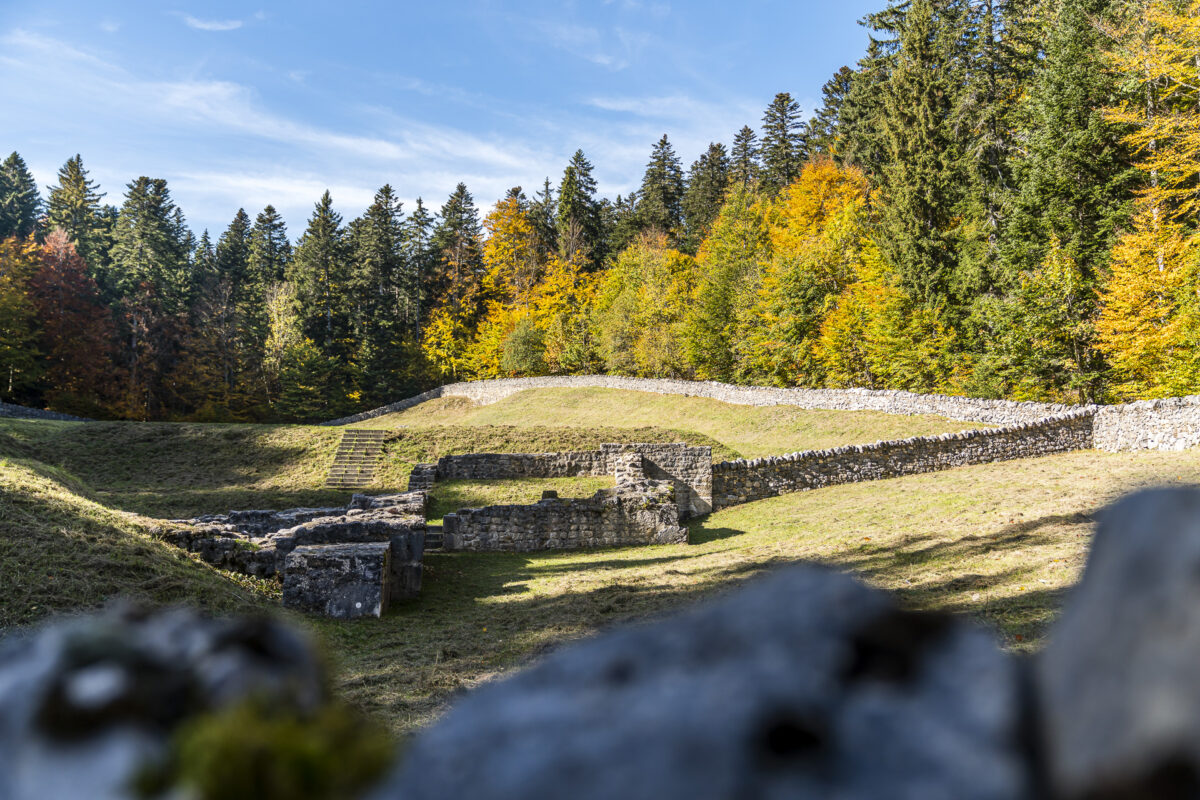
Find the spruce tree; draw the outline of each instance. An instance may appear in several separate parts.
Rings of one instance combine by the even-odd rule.
[[[884,90],[895,65],[900,46],[899,37],[906,13],[907,3],[900,3],[868,15],[860,23],[870,31],[866,55],[859,61],[850,80],[850,86],[839,113],[840,145],[839,161],[843,164],[857,166],[877,181],[881,180],[883,166],[888,160],[886,136],[880,124],[884,114],[883,99]]]
[[[88,178],[88,171],[83,167],[80,155],[76,155],[66,161],[58,173],[58,184],[49,188],[47,223],[49,229],[62,231],[73,244],[78,254],[89,266],[98,256],[101,221],[100,216],[100,201],[106,194],[97,191],[98,185]]]
[[[413,316],[407,321],[412,329],[414,338],[420,340],[423,323],[430,308],[428,289],[436,269],[435,265],[436,257],[432,245],[432,239],[435,221],[424,206],[422,198],[418,197],[413,212],[408,216],[407,229],[409,275],[408,280],[412,287],[411,294],[414,301]]]
[[[896,62],[882,94],[880,125],[888,155],[882,170],[882,200],[879,244],[905,285],[917,298],[933,307],[948,298],[955,279],[956,254],[952,230],[960,187],[955,173],[959,157],[948,118],[954,98],[950,65],[946,63],[943,36],[951,34],[938,26],[933,0],[913,0],[904,20]]]
[[[265,288],[283,280],[287,267],[292,255],[292,250],[283,219],[272,205],[267,205],[257,216],[251,230],[248,259],[249,280]]]
[[[473,320],[479,311],[475,306],[483,271],[482,248],[482,224],[472,197],[464,183],[459,183],[442,208],[439,221],[432,237],[431,247],[436,256],[435,273],[432,277],[431,296],[438,299],[438,305],[446,305],[463,318]]]
[[[228,227],[218,241],[215,252],[215,267],[219,279],[229,283],[234,303],[239,304],[243,301],[250,275],[251,221],[244,209],[239,209]]]
[[[776,95],[763,115],[762,158],[762,184],[769,194],[775,194],[789,186],[799,175],[807,154],[807,125],[801,120],[799,106],[789,93],[783,92]]]
[[[691,167],[687,181],[687,188],[682,201],[685,225],[685,249],[693,253],[698,249],[720,211],[730,180],[729,159],[723,144],[710,142],[709,147]]]
[[[111,254],[111,283],[120,296],[130,297],[146,289],[166,313],[176,313],[186,308],[192,290],[189,259],[194,248],[180,211],[172,200],[166,181],[143,176],[128,184],[125,199],[118,215]]]
[[[854,73],[849,67],[843,65],[822,88],[823,105],[815,113],[808,123],[808,134],[807,143],[810,156],[823,155],[834,155],[838,154],[842,111],[851,90]]]
[[[14,150],[0,166],[0,240],[11,236],[28,237],[36,234],[41,207],[41,202],[36,183],[21,156]]]
[[[577,150],[567,166],[558,192],[555,218],[557,238],[561,257],[569,259],[580,252],[587,263],[595,267],[602,263],[604,256],[598,205],[595,195],[596,183],[592,175],[593,167],[581,150]]]
[[[730,155],[730,168],[729,175],[731,184],[747,188],[757,184],[760,172],[760,154],[757,134],[748,126],[743,126],[735,136]]]
[[[683,220],[682,202],[684,191],[684,181],[682,165],[665,133],[654,147],[638,195],[638,222],[641,230],[655,230],[672,236],[681,228]]]
[[[351,226],[350,245],[354,272],[352,285],[356,308],[354,325],[360,375],[360,384],[368,402],[385,402],[413,385],[412,358],[415,347],[409,336],[411,329],[408,323],[416,309],[415,287],[410,281],[408,234],[400,202],[390,185],[383,185],[375,195],[373,203]]]
[[[544,261],[549,259],[558,249],[557,218],[557,202],[549,178],[545,177],[543,188],[535,194],[530,206],[529,213],[538,245],[539,258]]]
[[[305,231],[298,243],[287,276],[295,288],[297,313],[302,333],[313,342],[323,356],[344,361],[350,354],[350,314],[351,300],[349,293],[350,272],[342,218],[333,208],[331,195],[327,190],[316,204]]]
[[[1113,104],[1120,92],[1119,78],[1105,68],[1104,37],[1094,24],[1108,8],[1109,0],[1062,0],[1045,45],[1045,55],[1035,74],[1025,109],[1026,118],[1021,133],[1026,143],[1024,156],[1015,162],[1017,190],[1008,215],[1002,249],[1002,285],[1008,290],[1018,285],[1021,273],[1035,269],[1046,255],[1052,238],[1057,239],[1065,256],[1076,263],[1090,287],[1105,270],[1119,230],[1129,226],[1132,194],[1137,180],[1128,148],[1120,141],[1127,130],[1104,119],[1103,107]]]

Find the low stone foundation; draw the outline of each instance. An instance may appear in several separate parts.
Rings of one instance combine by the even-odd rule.
[[[340,618],[382,614],[389,604],[416,597],[420,592],[424,546],[426,495],[418,491],[388,496],[355,495],[347,508],[306,508],[281,511],[237,511],[224,515],[209,515],[192,520],[178,520],[180,527],[160,532],[165,539],[220,568],[264,578],[279,578],[284,582],[283,605]]]
[[[287,607],[340,619],[382,615],[387,609],[390,598],[389,581],[391,569],[389,543],[358,543],[297,547],[287,556],[283,582],[283,604]]]

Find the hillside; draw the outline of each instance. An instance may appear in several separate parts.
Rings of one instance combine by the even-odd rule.
[[[1035,648],[1085,558],[1094,513],[1113,498],[1136,487],[1171,482],[1200,483],[1200,451],[1117,454],[1082,452],[818,490],[735,507],[692,522],[689,545],[562,553],[428,554],[422,596],[382,619],[345,623],[308,619],[340,664],[341,690],[355,702],[382,715],[399,731],[409,731],[433,718],[456,692],[511,669],[557,644],[622,620],[665,611],[784,562],[813,559],[849,569],[916,606],[964,611],[997,628],[1012,648]],[[122,594],[154,602],[188,602],[221,609],[272,607],[271,590],[210,569],[154,540],[155,519],[229,508],[344,501],[349,494],[320,489],[340,433],[337,429],[297,426],[106,424],[0,421],[0,524],[0,579],[8,589],[0,601],[0,625],[23,624],[53,613],[90,607]],[[412,463],[472,449],[519,450],[584,449],[602,441],[677,438],[712,446],[717,457],[763,454],[848,441],[865,441],[965,427],[960,423],[929,418],[734,406],[709,401],[621,392],[539,390],[482,408],[454,400],[427,404],[373,424],[394,428],[377,491],[400,488]],[[533,500],[543,487],[592,491],[603,479],[573,479],[565,485],[536,481],[438,486],[434,517],[459,505],[496,499]]]
[[[661,426],[705,435],[746,458],[970,429],[987,426],[932,416],[901,416],[874,412],[806,410],[788,406],[757,407],[732,405],[704,398],[672,396],[622,390],[590,388],[525,390],[491,405],[476,405],[464,398],[449,397],[427,402],[405,411],[380,417],[355,426],[376,428],[501,425],[522,426],[547,424],[588,429],[603,426],[626,428]]]

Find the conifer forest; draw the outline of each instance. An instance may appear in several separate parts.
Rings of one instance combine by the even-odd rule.
[[[598,197],[593,161],[577,150],[558,177],[532,176],[490,209],[479,208],[463,182],[444,199],[402,207],[395,187],[384,184],[361,216],[347,221],[326,191],[307,220],[283,220],[273,207],[237,210],[225,231],[193,231],[164,179],[136,176],[124,187],[98,186],[77,154],[66,159],[53,186],[38,187],[19,152],[0,166],[0,399],[98,418],[220,421],[317,421],[375,407],[449,381],[499,377],[593,373],[703,379],[758,385],[894,389],[1025,400],[1108,402],[1200,392],[1200,0],[906,0],[865,18],[871,42],[858,61],[829,77],[819,109],[805,110],[785,91],[738,131],[712,131],[715,141],[700,153],[676,153],[668,133],[651,143],[640,187],[626,196]]]

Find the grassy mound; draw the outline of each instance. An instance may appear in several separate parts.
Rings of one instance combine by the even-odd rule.
[[[490,425],[537,426],[551,419],[555,425],[589,429],[600,427],[636,428],[656,425],[703,435],[748,458],[812,449],[966,430],[987,426],[932,416],[900,416],[874,412],[814,411],[785,406],[757,407],[732,405],[708,399],[609,389],[535,389],[522,391],[494,404],[478,406],[463,398],[443,398],[418,405],[408,410],[364,422],[357,426],[375,428]]]
[[[114,510],[86,496],[86,489],[60,471],[30,459],[0,457],[0,586],[4,587],[0,610],[0,629],[26,624],[55,613],[69,613],[94,608],[120,597],[158,605],[182,603],[218,611],[242,611],[269,607],[271,588],[250,579],[222,574],[153,537],[154,521]]]

